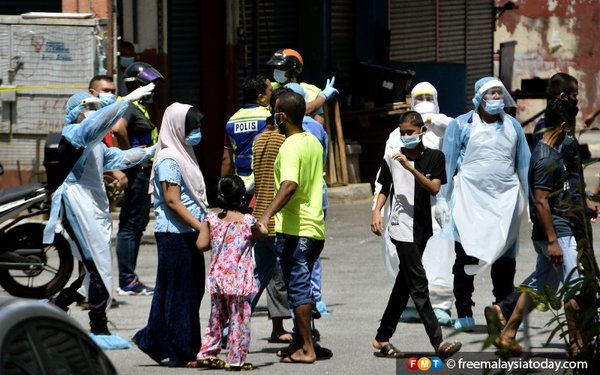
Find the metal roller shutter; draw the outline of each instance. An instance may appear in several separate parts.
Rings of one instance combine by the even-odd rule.
[[[493,31],[494,25],[493,0],[432,0],[417,2],[406,0],[390,0],[390,25],[391,33],[390,60],[394,61],[415,62],[432,62],[463,63],[467,65],[467,107],[471,107],[470,100],[473,94],[473,86],[475,81],[484,76],[492,75],[493,69]],[[439,21],[436,26],[436,6],[438,6]],[[436,57],[436,37],[439,50]]]
[[[201,88],[198,83],[201,82],[201,72],[198,62],[201,61],[200,50],[200,35],[198,22],[199,16],[199,4],[194,0],[178,0],[176,1],[170,1],[168,6],[169,26],[168,39],[170,63],[170,76],[171,100],[189,104],[200,107],[201,101]]]
[[[336,87],[342,92],[349,92],[352,79],[351,74],[355,57],[355,47],[354,49],[355,37],[354,30],[355,4],[355,0],[331,0],[331,65],[333,73],[336,75]]]
[[[247,44],[245,64],[241,65],[240,78],[240,83],[247,77],[261,72],[271,76],[272,72],[265,64],[277,49],[284,48],[296,48],[298,37],[297,0],[240,0],[240,26],[243,30]]]
[[[464,21],[466,17],[466,0],[446,0],[439,2],[439,12],[440,16],[439,25],[439,62],[458,63],[465,63],[465,45],[466,25]]]
[[[390,22],[390,61],[419,62],[435,62],[436,36],[436,0],[417,1],[407,0],[390,0],[390,12],[389,16]]]
[[[493,8],[494,4],[492,0],[469,0],[467,4],[466,25],[467,29],[466,48],[467,78],[467,100],[469,104],[473,94],[473,87],[475,82],[479,79],[485,76],[491,76],[493,73],[493,46],[494,12]]]

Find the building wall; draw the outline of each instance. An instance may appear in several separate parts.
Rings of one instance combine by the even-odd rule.
[[[600,45],[597,38],[600,33],[600,2],[596,0],[571,0],[567,1],[549,0],[520,0],[514,2],[518,5],[518,9],[507,11],[499,18],[495,35],[495,48],[497,52],[500,43],[512,40],[517,41],[515,52],[514,69],[512,84],[513,89],[520,89],[522,79],[538,77],[548,78],[557,72],[564,72],[575,76],[579,81],[579,96],[580,118],[600,106]],[[540,111],[545,105],[544,100],[519,100],[518,118],[523,120]],[[497,5],[503,5],[505,1],[497,1]],[[597,121],[596,126],[600,125]]]

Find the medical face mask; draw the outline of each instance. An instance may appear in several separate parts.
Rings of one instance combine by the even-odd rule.
[[[286,71],[274,69],[273,76],[276,82],[283,84],[287,82],[288,80],[287,76],[286,75]]]
[[[504,102],[503,98],[498,100],[484,100],[485,105],[484,108],[485,112],[491,115],[495,115],[499,114],[503,111],[504,107]]]
[[[125,69],[135,62],[135,58],[133,57],[126,57],[122,56],[120,57],[119,58],[119,63],[122,68]]]
[[[98,97],[103,106],[106,106],[112,104],[116,101],[116,97],[114,94],[110,93],[100,93]]]
[[[83,113],[83,114],[86,119],[91,117],[97,112],[94,110],[90,110]]]
[[[420,114],[424,114],[435,113],[436,111],[436,107],[434,103],[432,102],[427,101],[423,101],[423,102],[418,103],[414,106],[414,110]]]
[[[200,143],[202,136],[200,129],[196,129],[192,130],[189,135],[185,138],[185,141],[187,145],[194,146]]]
[[[421,133],[419,133],[419,134],[411,136],[401,136],[400,138],[405,148],[409,149],[413,149],[417,147],[421,142]]]

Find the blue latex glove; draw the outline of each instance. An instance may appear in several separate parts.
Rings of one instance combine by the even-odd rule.
[[[325,100],[329,100],[331,98],[335,95],[339,93],[337,89],[333,86],[335,81],[335,77],[331,77],[333,78],[327,80],[325,88],[318,94],[325,98]]]

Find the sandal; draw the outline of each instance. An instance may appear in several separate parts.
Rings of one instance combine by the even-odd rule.
[[[217,358],[212,357],[208,357],[206,358],[199,358],[196,360],[196,364],[197,364],[196,368],[221,369],[222,369],[226,367],[226,363],[222,360]]]
[[[250,363],[244,363],[244,364],[240,366],[230,365],[225,365],[225,371],[250,371],[254,370],[254,366]]]
[[[293,341],[293,337],[292,333],[285,331],[281,331],[283,332],[277,333],[273,332],[270,337],[267,341],[270,343],[274,343],[287,344],[291,343]]]
[[[506,321],[501,311],[497,305],[491,306],[486,306],[484,310],[484,314],[486,321],[487,331],[489,336],[498,336],[506,324]]]
[[[405,355],[390,343],[388,343],[382,347],[378,352],[373,352],[373,355],[380,358],[400,358],[404,356]]]
[[[522,355],[523,353],[523,349],[521,345],[514,341],[508,342],[503,342],[499,336],[493,343],[495,347],[499,349],[498,351],[501,353],[505,353],[518,357]]]
[[[440,359],[444,360],[450,357],[455,354],[461,349],[462,345],[461,341],[456,340],[450,343],[450,342],[443,341],[440,345],[436,351],[436,353]]]

